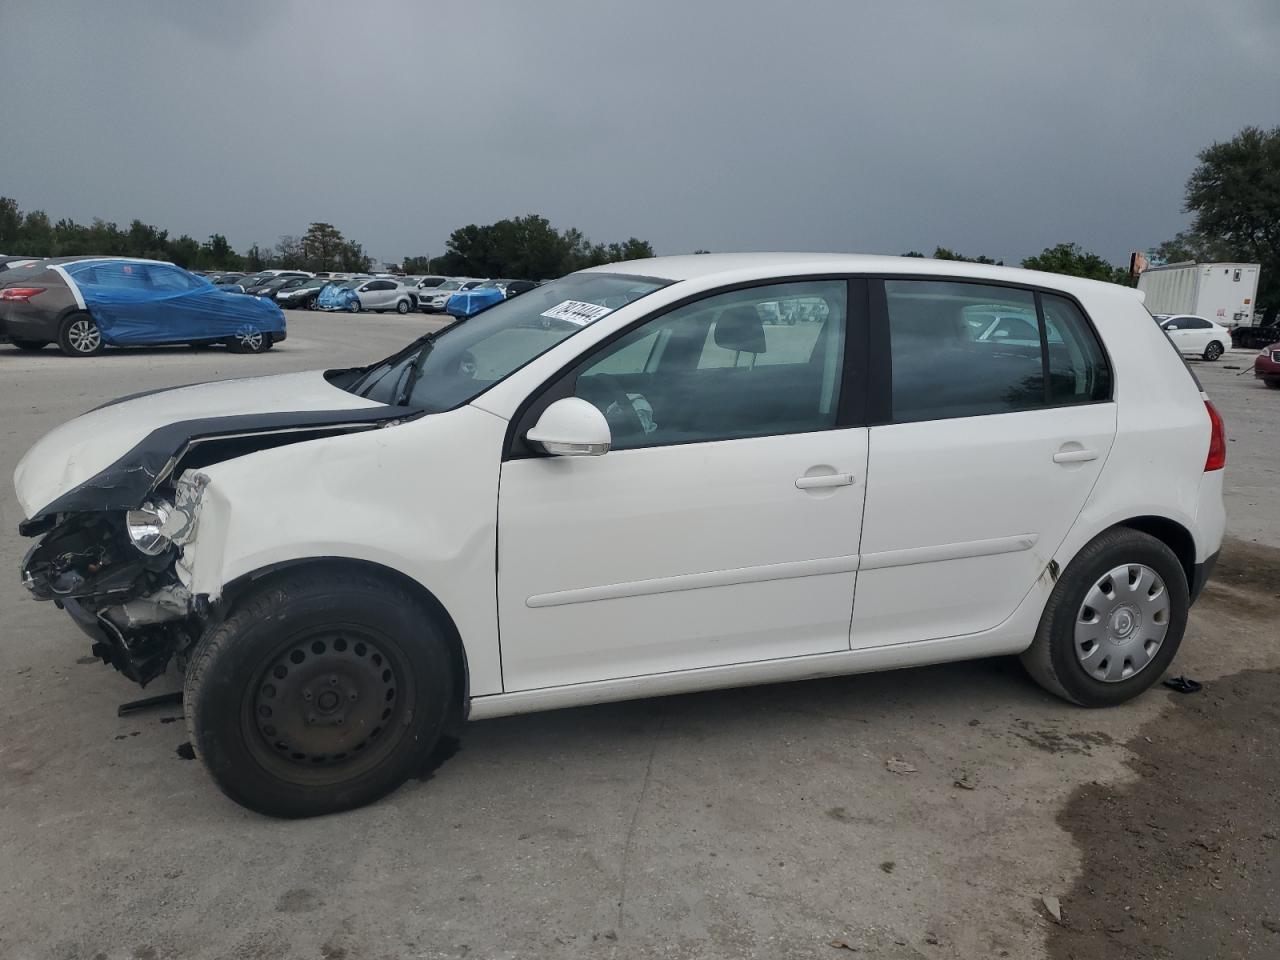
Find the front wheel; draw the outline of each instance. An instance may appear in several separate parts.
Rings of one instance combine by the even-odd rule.
[[[76,312],[66,317],[60,326],[58,341],[59,347],[65,355],[73,357],[88,357],[101,353],[105,345],[98,324],[88,312]]]
[[[390,792],[419,770],[444,731],[454,690],[449,648],[430,611],[408,591],[371,575],[299,572],[266,584],[237,602],[231,616],[200,640],[183,683],[186,720],[194,750],[224,793],[246,807],[271,816],[304,817],[337,812],[367,804]]]
[[[270,333],[246,328],[225,341],[230,352],[252,354],[263,353],[270,349],[273,343],[273,338]]]
[[[1123,527],[1104,532],[1084,547],[1060,577],[1046,605],[1034,642],[1022,656],[1022,663],[1034,679],[1052,693],[1085,707],[1114,706],[1133,698],[1156,682],[1176,655],[1186,624],[1190,603],[1186,575],[1178,559],[1166,544],[1147,534]]]
[[[1203,355],[1203,358],[1208,361],[1215,361],[1221,357],[1224,351],[1223,344],[1218,341],[1211,341],[1207,346]]]

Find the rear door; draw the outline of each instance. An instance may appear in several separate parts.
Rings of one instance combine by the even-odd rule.
[[[1110,368],[1097,336],[1079,306],[1063,296],[1019,288],[954,281],[891,279],[873,287],[872,356],[888,357],[872,400],[867,497],[851,642],[855,649],[976,633],[996,626],[1013,613],[1068,532],[1091,491],[1117,431]]]

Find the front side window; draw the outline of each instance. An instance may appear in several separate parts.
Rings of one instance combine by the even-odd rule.
[[[1043,331],[1035,293],[1026,290],[955,281],[890,280],[885,283],[892,361],[893,422],[910,422],[1034,410],[1053,405],[1093,402],[1110,398],[1111,372],[1098,340],[1078,307],[1068,299],[1044,293],[1039,302],[1044,312]]]
[[[817,431],[835,427],[844,356],[847,284],[843,281],[811,281],[758,287],[716,295],[679,308],[639,326],[596,355],[576,379],[574,394],[599,408],[610,424],[614,450]],[[537,295],[542,286],[509,303],[518,303]]]

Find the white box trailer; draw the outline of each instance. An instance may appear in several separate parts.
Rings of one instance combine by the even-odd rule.
[[[1260,265],[1247,263],[1201,263],[1187,262],[1147,268],[1139,275],[1137,288],[1145,293],[1145,305],[1152,314],[1189,314],[1207,318],[1232,327],[1253,325]]]

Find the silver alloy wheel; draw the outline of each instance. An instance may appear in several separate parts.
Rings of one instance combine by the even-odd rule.
[[[246,352],[261,352],[263,345],[263,335],[260,331],[246,330],[242,330],[236,334],[236,339],[241,348]]]
[[[1129,679],[1148,666],[1159,650],[1167,634],[1171,613],[1171,603],[1168,590],[1157,573],[1144,564],[1126,564],[1114,568],[1098,579],[1088,592],[1077,615],[1074,636],[1075,649],[1082,668],[1096,680],[1112,683]]]
[[[101,346],[101,334],[96,322],[89,318],[81,318],[73,322],[68,328],[67,339],[73,350],[80,353],[91,354],[97,351]]]

